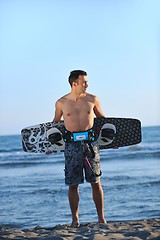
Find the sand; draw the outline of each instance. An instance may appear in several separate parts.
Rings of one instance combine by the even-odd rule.
[[[73,228],[68,225],[57,225],[51,228],[46,228],[38,226],[34,228],[30,228],[21,230],[13,228],[0,227],[0,239],[20,239],[39,240],[43,239],[50,240],[79,240],[83,239],[94,240],[108,240],[113,239],[117,240],[122,239],[136,240],[143,239],[149,239],[160,240],[160,219],[145,219],[143,220],[132,221],[114,222],[107,222],[107,224],[87,223],[81,224],[79,228]]]

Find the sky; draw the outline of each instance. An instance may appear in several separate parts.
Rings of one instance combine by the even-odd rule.
[[[160,59],[159,54],[160,0],[154,0],[72,0],[0,0],[0,135],[20,134],[21,129],[33,125],[53,120],[56,100],[71,91],[68,81],[69,72],[75,69],[82,69],[88,73],[88,91],[99,98],[104,114],[109,117],[118,117],[137,118],[142,122],[142,126],[149,126],[160,125],[160,88],[159,73]]]

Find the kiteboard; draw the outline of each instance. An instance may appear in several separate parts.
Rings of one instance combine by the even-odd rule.
[[[141,142],[141,123],[138,119],[128,118],[112,118],[110,117],[106,118],[94,118],[94,123],[93,127],[90,131],[86,131],[78,133],[74,132],[70,138],[73,141],[97,141],[100,149],[106,149],[111,148],[128,146],[137,144]],[[22,144],[24,151],[34,153],[44,153],[51,152],[55,153],[59,152],[63,152],[65,148],[65,142],[67,141],[66,134],[66,130],[64,125],[64,121],[60,121],[56,123],[49,122],[27,127],[21,130]]]

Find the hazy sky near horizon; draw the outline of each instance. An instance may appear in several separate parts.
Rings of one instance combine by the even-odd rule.
[[[55,101],[70,91],[70,87],[68,83],[68,77],[71,70],[80,69],[87,71],[89,84],[88,91],[98,96],[104,113],[110,117],[126,117],[137,118],[141,120],[143,126],[160,125],[160,106],[159,57],[160,1],[156,0],[97,0],[93,1],[77,0],[0,0],[0,111],[1,115],[0,120],[0,135],[9,134],[19,134],[22,128],[44,122],[52,121],[55,109]]]

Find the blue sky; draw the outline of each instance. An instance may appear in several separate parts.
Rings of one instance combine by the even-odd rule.
[[[98,96],[100,100],[103,111],[108,117],[126,117],[137,118],[142,121],[142,126],[160,125],[160,100],[159,63],[159,18],[160,1],[152,0],[97,0],[93,1],[89,0],[54,0],[0,0],[0,111],[1,115],[0,120],[0,135],[9,134],[19,134],[21,129],[28,126],[50,121],[53,119],[55,108],[55,101],[63,95],[70,91],[70,87],[68,83],[68,76],[70,71],[76,69],[82,69],[88,72],[88,76],[89,86],[88,91]]]

